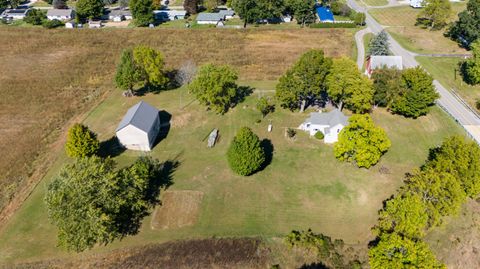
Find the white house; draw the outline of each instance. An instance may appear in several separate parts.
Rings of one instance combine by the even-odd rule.
[[[399,70],[403,70],[403,64],[402,57],[400,56],[370,56],[367,60],[365,73],[370,77],[373,72],[375,69],[379,69],[384,67],[391,68],[395,68]]]
[[[196,20],[198,24],[209,24],[216,25],[223,21],[225,17],[223,14],[219,13],[201,13],[197,16]]]
[[[187,12],[184,10],[174,10],[164,9],[162,10],[156,10],[152,11],[154,12],[155,19],[162,21],[169,21],[185,19]]]
[[[2,18],[8,20],[23,20],[30,10],[31,9],[6,9],[0,16]]]
[[[89,28],[95,29],[93,28],[101,28],[103,25],[102,21],[98,20],[91,20],[88,22]]]
[[[235,15],[235,14],[234,10],[230,9],[220,9],[218,13],[222,15],[225,20],[232,19]]]
[[[110,11],[108,15],[109,20],[111,20],[115,22],[119,22],[125,20],[132,20],[132,18],[133,18],[130,10],[118,9],[110,10]]]
[[[308,131],[311,136],[315,135],[318,132],[322,132],[324,135],[324,143],[334,143],[338,141],[338,135],[343,128],[348,124],[348,117],[343,114],[339,109],[335,109],[329,112],[315,112],[310,114],[310,117],[305,120],[305,122],[300,125],[299,129],[306,131]]]
[[[411,7],[416,8],[422,8],[423,6],[423,0],[410,0],[409,2]]]
[[[149,151],[151,150],[160,129],[160,125],[159,110],[145,102],[141,101],[129,109],[116,129],[116,135],[120,143],[125,147],[132,150]]]
[[[48,9],[47,12],[47,19],[50,20],[54,20],[54,19],[62,21],[68,21],[73,19],[75,15],[75,13],[73,9]]]

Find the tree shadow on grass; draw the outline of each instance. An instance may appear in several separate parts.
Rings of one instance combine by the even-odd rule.
[[[132,206],[132,203],[127,203],[123,206],[120,207],[119,212],[120,212],[115,220],[115,224],[118,228],[118,230],[122,237],[129,235],[134,235],[138,233],[144,218],[150,214],[152,209],[162,203],[159,197],[162,190],[164,191],[173,185],[173,178],[174,174],[180,165],[179,156],[178,156],[173,159],[169,160],[162,163],[158,163],[148,168],[145,166],[140,167],[140,173],[145,173],[148,175],[149,179],[146,186],[130,186],[135,188],[140,187],[144,188],[142,197],[140,197],[140,203],[136,203],[137,206]],[[143,158],[150,158],[148,157],[140,157]],[[132,199],[130,197],[126,199]],[[135,174],[129,176],[134,176]]]
[[[135,91],[135,96],[143,96],[147,94],[148,93],[158,94],[163,91],[167,91],[175,89],[180,87],[180,85],[176,82],[175,78],[176,74],[177,76],[178,70],[169,70],[165,72],[165,76],[170,80],[165,84],[167,85],[160,86],[156,86],[148,84],[146,84]]]
[[[254,89],[252,87],[248,86],[238,86],[237,89],[236,93],[237,93],[233,100],[232,107],[233,107],[243,102],[247,96],[251,95],[252,94]]]
[[[268,165],[270,165],[273,159],[274,146],[273,145],[270,139],[263,139],[260,143],[260,144],[263,149],[265,153],[265,160],[260,169],[258,170],[260,171],[264,170]]]
[[[98,152],[98,156],[102,157],[102,158],[119,156],[121,154],[126,150],[124,146],[119,143],[117,136],[113,136],[107,140],[101,142],[100,145]]]

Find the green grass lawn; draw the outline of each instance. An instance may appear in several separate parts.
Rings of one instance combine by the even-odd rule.
[[[369,6],[383,6],[388,4],[388,1],[386,0],[363,0],[364,3]]]
[[[403,174],[424,162],[429,148],[440,144],[445,136],[462,133],[461,129],[444,113],[435,106],[429,115],[415,120],[392,115],[382,109],[376,109],[373,114],[374,121],[385,129],[392,142],[392,147],[376,166],[369,170],[357,168],[350,164],[337,161],[333,155],[333,148],[299,130],[295,142],[284,137],[286,127],[297,127],[307,117],[308,113],[289,112],[280,108],[259,123],[255,122],[262,117],[255,107],[256,100],[261,96],[272,94],[275,81],[242,82],[264,91],[255,92],[243,102],[223,116],[208,112],[193,100],[184,88],[133,98],[122,97],[120,91],[112,92],[108,98],[87,116],[85,123],[99,135],[99,139],[106,140],[112,136],[117,125],[128,108],[140,100],[144,100],[172,115],[171,128],[166,138],[157,145],[149,155],[162,160],[178,160],[180,165],[173,175],[173,184],[169,190],[195,190],[203,193],[198,221],[192,226],[162,230],[151,230],[150,225],[151,216],[146,218],[138,235],[128,237],[104,247],[96,247],[85,254],[105,252],[117,248],[178,239],[230,236],[260,236],[266,238],[282,236],[294,229],[311,229],[348,242],[365,244],[372,239],[370,229],[377,221],[377,211],[382,205],[382,201],[391,195],[403,182]],[[48,221],[43,199],[47,184],[68,159],[62,152],[44,180],[38,186],[0,235],[0,262],[22,262],[48,258],[79,257],[56,248],[55,228]],[[242,177],[233,174],[228,167],[225,156],[228,144],[241,126],[249,126],[263,139],[269,139],[274,146],[273,161],[265,170],[249,177]],[[207,148],[204,139],[214,127],[220,130],[220,140],[214,148]],[[127,165],[143,153],[127,151],[116,158],[120,165]],[[267,124],[273,123],[273,132],[267,133]],[[380,166],[386,168],[387,173],[379,173]]]
[[[432,31],[415,26],[417,16],[421,11],[421,9],[415,9],[408,6],[400,6],[396,7],[373,9],[369,10],[369,13],[382,25],[387,26],[387,30],[392,36],[396,40],[404,47],[412,52],[428,54],[435,53],[465,53],[464,49],[459,47],[457,43],[444,36],[445,29],[434,31]],[[463,2],[452,3],[452,8],[454,15],[450,18],[451,22],[457,19],[456,14],[465,9],[467,3]]]
[[[418,62],[430,73],[444,85],[448,89],[453,89],[466,101],[471,105],[471,107],[475,108],[475,101],[480,98],[480,86],[471,86],[465,83],[462,78],[458,70],[458,63],[463,60],[460,58],[449,58],[417,57]]]

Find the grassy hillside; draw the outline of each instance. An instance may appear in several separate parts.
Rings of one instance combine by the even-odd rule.
[[[78,30],[4,27],[0,26],[0,36],[9,42],[0,42],[0,136],[0,151],[2,155],[0,162],[0,210],[15,196],[16,198],[0,216],[0,227],[2,217],[9,216],[28,194],[33,186],[45,174],[58,152],[62,150],[63,142],[56,143],[67,122],[81,115],[96,103],[102,100],[105,93],[114,88],[112,80],[117,60],[122,49],[137,44],[146,44],[161,50],[165,53],[167,65],[171,68],[178,68],[185,60],[192,60],[197,63],[214,62],[231,64],[239,71],[242,79],[277,79],[300,54],[311,48],[323,48],[330,56],[351,55],[353,31],[337,29],[312,30],[308,29],[296,30],[221,30],[215,29],[195,30],[125,29]]]

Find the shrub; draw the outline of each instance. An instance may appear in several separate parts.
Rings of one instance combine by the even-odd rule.
[[[37,9],[32,9],[31,11],[27,13],[27,14],[23,20],[27,23],[34,25],[42,25],[43,22],[47,19],[46,14],[44,11]]]
[[[355,28],[356,26],[356,24],[354,23],[317,23],[315,24],[311,24],[310,27],[313,28]]]
[[[68,156],[76,158],[81,157],[88,157],[96,154],[99,148],[99,142],[95,133],[90,130],[87,126],[80,124],[76,124],[69,129],[67,138],[66,147],[66,151]]]
[[[288,128],[286,132],[288,138],[292,138],[295,137],[296,133],[296,130],[292,128]]]
[[[227,152],[227,159],[231,169],[236,173],[243,176],[248,176],[254,173],[260,169],[264,163],[266,158],[265,152],[261,145],[260,141],[257,135],[252,132],[250,128],[246,127],[242,127],[234,138]]]
[[[60,27],[64,25],[64,23],[58,20],[54,19],[55,20],[47,20],[43,21],[42,26],[45,28],[50,29]]]
[[[321,132],[319,131],[315,133],[314,137],[320,140],[324,139],[324,134]]]

